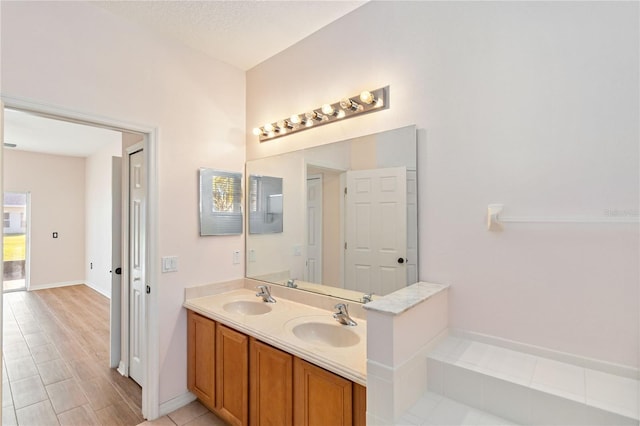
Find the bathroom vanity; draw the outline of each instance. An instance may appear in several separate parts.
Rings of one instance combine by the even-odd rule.
[[[332,316],[333,311],[285,299],[282,295],[288,289],[278,289],[275,295],[276,303],[266,303],[256,296],[256,290],[251,288],[222,289],[221,293],[198,297],[185,297],[188,319],[188,388],[205,405],[232,425],[262,425],[267,424],[290,425],[330,424],[335,425],[364,425],[366,420],[366,320],[354,316],[358,324],[352,327],[339,324]]]

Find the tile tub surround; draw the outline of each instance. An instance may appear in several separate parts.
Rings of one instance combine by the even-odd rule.
[[[372,425],[397,424],[404,413],[427,391],[427,372],[426,355],[447,335],[448,319],[448,285],[420,282],[407,287],[365,305],[368,326],[367,353],[368,392],[367,397],[367,424]]]
[[[261,300],[255,296],[256,292],[255,288],[249,289],[241,287],[229,290],[229,288],[240,283],[229,284],[225,283],[213,288],[222,288],[227,291],[216,294],[185,299],[184,307],[253,337],[263,342],[292,354],[352,381],[367,386],[366,374],[367,322],[360,318],[356,318],[358,325],[354,327],[342,326],[332,317],[333,311],[295,302],[282,297],[272,286],[272,294],[278,302],[271,304],[264,304],[271,308],[270,312],[260,315],[247,315],[225,311],[223,307],[226,303],[243,300],[257,302]],[[321,322],[334,326],[347,328],[357,334],[360,342],[350,347],[333,347],[326,345],[309,343],[296,337],[290,329],[300,322]],[[194,293],[187,291],[187,297]]]
[[[429,384],[429,390],[468,405],[522,424],[579,424],[602,425],[637,425],[640,418],[638,410],[639,382],[635,379],[618,375],[511,349],[449,335],[427,357]]]

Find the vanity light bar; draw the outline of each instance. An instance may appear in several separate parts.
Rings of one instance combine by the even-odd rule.
[[[382,110],[389,108],[389,86],[370,91],[363,91],[358,95],[351,97],[346,97],[339,101],[332,104],[325,104],[318,108],[313,109],[301,114],[295,114],[287,118],[276,121],[253,129],[253,134],[259,138],[260,142],[266,141],[314,127],[319,126],[365,114]]]

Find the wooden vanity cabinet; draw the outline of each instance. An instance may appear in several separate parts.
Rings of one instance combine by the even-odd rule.
[[[287,353],[272,347],[251,337],[250,342],[250,373],[249,377],[250,387],[250,426],[257,426],[276,425],[283,426],[293,426],[293,356]]]
[[[216,335],[216,411],[227,423],[235,426],[248,425],[249,415],[248,411],[249,393],[249,362],[248,357],[249,337],[243,334],[218,323]]]
[[[206,406],[211,409],[215,409],[215,354],[216,332],[216,323],[213,321],[188,309],[188,327],[188,346],[187,350],[188,354],[188,389],[197,396],[200,401]]]
[[[188,309],[188,389],[196,395],[201,402],[231,425],[243,425],[260,426],[273,425],[284,426],[301,425],[366,426],[366,388],[319,367],[198,314]]]

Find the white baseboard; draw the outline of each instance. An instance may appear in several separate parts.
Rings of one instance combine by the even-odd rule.
[[[53,288],[70,286],[75,285],[85,285],[85,279],[80,279],[80,280],[61,282],[53,283],[37,284],[39,285],[30,284],[28,289],[29,291]]]
[[[567,363],[620,376],[631,378],[636,380],[640,378],[640,371],[636,368],[630,366],[622,365],[569,353],[558,351],[544,347],[534,345],[469,331],[457,329],[451,329],[451,336],[463,338],[497,346],[516,351],[522,352],[555,360],[561,362]]]
[[[127,367],[123,361],[121,360],[119,363],[117,370],[122,376],[128,377],[128,374]]]
[[[99,293],[106,297],[106,298],[111,299],[111,294],[102,289],[94,287],[94,286],[88,283],[85,283],[86,286]]]
[[[197,397],[191,392],[187,391],[187,392],[183,394],[164,402],[160,404],[159,411],[159,418],[174,411],[184,406],[197,399]]]
[[[95,287],[88,283],[84,280],[78,280],[76,281],[72,281],[53,283],[48,283],[36,285],[30,285],[28,289],[29,291],[46,289],[62,287],[70,286],[75,285],[85,285],[95,291],[101,294],[111,300],[111,295],[107,293],[103,290]]]

